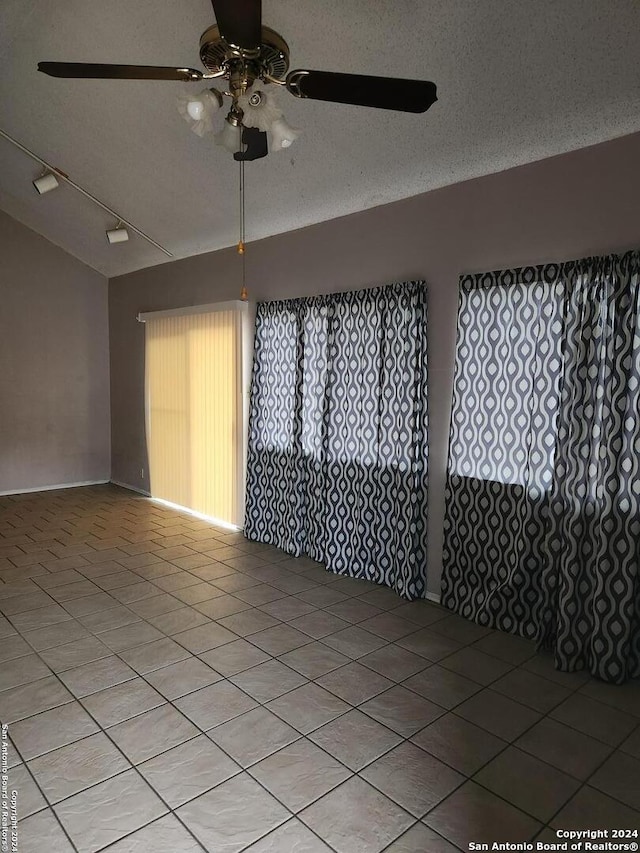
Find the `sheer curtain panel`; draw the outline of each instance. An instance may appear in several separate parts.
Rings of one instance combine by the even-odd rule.
[[[460,283],[457,345],[446,498],[442,604],[471,619],[531,638],[554,652],[557,667],[566,671],[583,670],[615,684],[640,675],[640,252],[463,277]]]
[[[242,526],[243,504],[244,440],[242,380],[243,310],[241,303],[227,303],[220,309],[206,312],[173,314],[160,312],[144,315],[146,326],[147,445],[152,496],[189,509],[208,517],[236,526]]]
[[[245,536],[280,547],[293,555],[307,554],[334,572],[385,584],[409,600],[424,596],[426,588],[427,406],[426,348],[426,294],[421,281],[367,290],[279,302],[259,303],[257,309],[248,448]]]

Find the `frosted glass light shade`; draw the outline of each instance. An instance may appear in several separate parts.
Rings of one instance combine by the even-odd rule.
[[[184,93],[179,95],[177,99],[178,110],[195,134],[201,137],[205,134],[213,130],[213,119],[221,104],[222,100],[220,93],[215,90],[205,89],[197,93]]]
[[[239,151],[241,146],[241,127],[232,125],[225,119],[224,125],[221,131],[214,135],[214,139],[215,143],[222,146],[232,153]]]
[[[282,116],[282,111],[277,104],[273,94],[267,90],[262,83],[256,82],[242,95],[238,99],[238,105],[243,113],[242,124],[247,127],[254,127],[262,131],[268,131],[273,123]]]
[[[290,126],[282,116],[271,124],[270,130],[271,138],[270,149],[276,151],[290,147],[300,134],[301,130]]]

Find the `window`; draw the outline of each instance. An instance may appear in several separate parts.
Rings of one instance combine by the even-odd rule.
[[[563,285],[536,282],[529,284],[495,285],[491,287],[477,287],[461,291],[449,471],[462,476],[507,484],[533,485],[544,491],[550,487],[552,476],[562,357],[561,346],[563,295]]]

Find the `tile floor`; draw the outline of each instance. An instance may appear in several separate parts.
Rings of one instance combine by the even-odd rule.
[[[333,575],[304,557],[298,560],[111,486],[0,498],[0,719],[9,726],[9,787],[18,790],[19,852],[210,853],[448,853],[468,849],[469,842],[555,840],[555,829],[640,827],[640,682],[612,688],[579,674],[561,674],[523,639],[483,629],[427,602],[405,603],[388,589]]]

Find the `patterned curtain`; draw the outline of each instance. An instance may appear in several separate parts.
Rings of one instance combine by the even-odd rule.
[[[426,588],[427,406],[426,367],[426,294],[421,281],[380,288],[287,301],[259,303],[257,310],[249,428],[245,536],[278,547],[295,556],[307,554],[334,572],[390,586],[408,600],[424,596]]]
[[[442,604],[467,618],[530,638],[553,650],[557,668],[567,671],[584,669],[613,684],[640,675],[640,252],[461,277],[454,391],[447,479]]]

